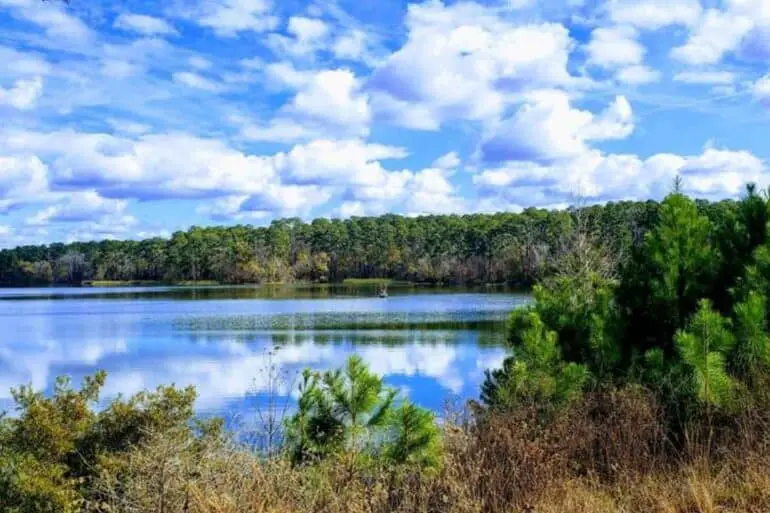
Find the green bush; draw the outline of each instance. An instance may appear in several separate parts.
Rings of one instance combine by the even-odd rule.
[[[435,425],[432,413],[405,401],[397,405],[397,391],[384,385],[381,377],[372,373],[360,357],[352,355],[343,369],[319,373],[308,370],[304,372],[299,388],[298,410],[287,422],[286,438],[288,450],[295,463],[318,460],[339,452],[359,455],[364,458],[382,454],[391,462],[401,464],[411,463],[428,467],[438,465],[439,441],[439,431]]]
[[[106,378],[104,372],[85,379],[79,390],[73,389],[68,379],[58,378],[52,395],[48,397],[26,385],[12,391],[18,415],[0,420],[0,502],[11,512],[78,512],[82,507],[101,503],[99,495],[91,486],[94,479],[105,470],[118,474],[125,461],[125,455],[152,434],[182,429],[192,438],[203,432],[219,429],[222,425],[215,421],[205,424],[193,423],[193,406],[197,393],[191,388],[181,390],[170,387],[160,387],[154,392],[141,392],[125,400],[118,398],[98,412],[94,410]]]

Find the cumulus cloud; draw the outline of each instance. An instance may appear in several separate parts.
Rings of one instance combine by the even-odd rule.
[[[368,130],[368,125],[371,115],[366,94],[360,92],[360,85],[354,74],[348,70],[330,70],[321,72],[314,76],[305,88],[298,93],[286,109],[291,113],[314,122],[334,125],[340,128],[348,128],[355,132],[365,134]]]
[[[69,193],[62,195],[56,195],[57,199],[56,203],[38,212],[26,220],[27,225],[47,225],[51,223],[76,223],[97,221],[103,224],[122,225],[136,224],[136,219],[125,213],[128,201],[103,198],[95,191],[87,190]]]
[[[52,68],[45,57],[33,52],[22,51],[4,46],[0,46],[0,61],[5,63],[0,71],[0,76],[8,76],[12,77],[25,76],[44,76],[50,73]]]
[[[362,91],[360,82],[352,72],[346,69],[324,70],[314,74],[298,72],[291,67],[281,67],[279,72],[274,67],[272,72],[280,75],[280,80],[289,85],[296,85],[299,89],[295,96],[279,110],[276,117],[268,124],[263,126],[247,123],[242,129],[242,135],[248,139],[283,142],[290,142],[334,135],[345,138],[368,135],[372,116],[368,94]]]
[[[8,8],[12,16],[29,23],[36,25],[44,30],[47,37],[53,41],[64,39],[71,44],[82,44],[93,38],[93,34],[83,21],[66,10],[65,6],[53,3],[41,2],[34,0],[0,0],[0,6]]]
[[[276,184],[267,186],[261,193],[252,195],[237,195],[229,196],[201,206],[197,209],[198,213],[206,215],[216,220],[237,220],[260,219],[279,217],[308,217],[315,207],[321,206],[330,200],[334,191],[332,187],[309,185],[282,185]]]
[[[460,165],[461,161],[460,156],[454,151],[445,154],[437,159],[433,162],[432,167],[440,169],[452,169],[456,168]]]
[[[336,59],[357,61],[362,60],[367,60],[368,44],[369,36],[362,30],[358,29],[354,29],[339,36],[332,46],[332,51]]]
[[[632,109],[625,97],[620,96],[599,115],[572,107],[568,95],[561,91],[538,91],[530,94],[527,100],[512,117],[502,121],[483,141],[480,148],[482,160],[489,163],[505,161],[529,161],[543,163],[576,157],[588,151],[587,141],[596,141],[626,138],[633,130],[634,126]]]
[[[646,50],[637,40],[638,32],[630,26],[602,27],[593,30],[591,37],[586,49],[590,63],[607,68],[614,68],[619,66],[640,64],[643,60]]]
[[[39,76],[28,80],[24,79],[16,81],[13,86],[7,89],[0,87],[0,106],[7,105],[20,110],[27,110],[33,108],[42,94],[43,88],[43,80]]]
[[[683,178],[685,191],[698,197],[713,199],[739,196],[746,183],[753,182],[763,187],[769,183],[767,169],[762,161],[748,152],[706,148],[702,154],[688,157],[664,153],[654,155],[644,160],[634,155],[612,154],[606,155],[596,150],[590,150],[568,161],[547,165],[528,162],[512,162],[498,168],[485,170],[475,177],[475,182],[488,197],[494,198],[498,207],[515,205],[519,206],[569,204],[577,194],[590,200],[599,201],[645,198],[662,198],[670,189],[673,180],[677,175]]]
[[[300,16],[294,16],[289,19],[286,31],[289,35],[277,34],[269,34],[268,43],[277,53],[295,57],[313,57],[315,53],[327,47],[330,30],[327,24],[319,19]]]
[[[261,33],[276,29],[280,20],[273,13],[273,6],[271,0],[205,0],[199,2],[195,7],[183,10],[179,14],[196,22],[203,27],[210,28],[218,35],[224,37],[234,37],[244,32],[252,32]]]
[[[409,212],[448,211],[462,205],[449,179],[453,170],[436,168],[416,172],[405,169],[390,171],[383,163],[406,158],[406,150],[399,147],[367,143],[357,139],[337,140],[319,139],[270,155],[250,155],[233,149],[216,139],[204,139],[182,134],[144,134],[134,139],[123,136],[66,132],[11,132],[0,139],[0,147],[17,154],[33,153],[44,159],[10,160],[4,165],[14,171],[2,174],[8,185],[0,184],[8,209],[28,194],[50,188],[71,189],[72,193],[52,195],[49,206],[27,220],[30,225],[77,221],[119,219],[115,224],[126,225],[131,221],[124,212],[128,199],[207,198],[214,201],[199,209],[199,213],[220,219],[293,215],[306,216],[314,207],[326,205],[333,197],[359,203],[368,211],[384,212],[390,209]],[[33,190],[28,175],[32,170],[37,174],[39,183]],[[452,164],[451,154],[443,159],[445,165]]]
[[[21,205],[40,200],[42,196],[48,193],[49,187],[47,166],[41,160],[34,156],[4,156],[0,155],[0,214],[6,213],[10,210]]]
[[[273,160],[284,182],[302,185],[367,185],[381,188],[387,181],[388,172],[382,167],[381,160],[401,159],[407,156],[407,152],[402,148],[376,144],[365,144],[358,140],[335,141],[329,140],[316,140],[304,145],[297,145],[288,152],[275,155]]]
[[[674,25],[692,26],[699,20],[702,10],[699,0],[615,0],[608,3],[609,18],[616,23],[629,25],[646,30],[655,30]]]
[[[770,40],[767,36],[770,32],[770,4],[764,0],[726,0],[721,8],[708,9],[694,28],[685,44],[673,49],[672,57],[692,65],[705,65],[719,63],[726,54],[733,52],[746,58],[760,60],[765,56],[770,55]]]
[[[683,45],[674,49],[671,53],[673,57],[686,63],[694,65],[704,65],[718,63],[726,52],[735,50],[743,38],[752,28],[753,22],[750,18],[713,9],[706,12],[702,20],[688,41]]]
[[[116,19],[113,25],[117,28],[127,31],[135,32],[146,36],[159,35],[177,35],[178,31],[164,19],[142,14],[126,13],[122,13]]]
[[[307,85],[311,80],[314,74],[311,70],[298,70],[295,66],[288,62],[275,62],[264,66],[265,75],[269,84],[279,89],[287,88],[293,90],[299,89]]]
[[[624,67],[618,70],[615,75],[615,78],[618,82],[630,85],[638,85],[654,83],[659,81],[661,77],[661,73],[644,65],[634,65]]]
[[[408,40],[376,70],[369,84],[376,97],[373,104],[383,117],[399,124],[418,129],[436,129],[447,120],[485,120],[499,116],[512,93],[544,86],[569,83],[572,79],[566,68],[569,54],[573,44],[565,27],[553,23],[515,25],[501,18],[492,10],[475,3],[460,3],[447,6],[437,0],[421,4],[410,4],[406,18]]]
[[[218,92],[224,89],[222,85],[198,73],[192,72],[177,72],[172,75],[174,81],[191,88],[209,92]]]
[[[609,70],[614,70],[614,77],[617,82],[629,85],[640,85],[653,83],[660,80],[660,72],[651,68],[643,63],[647,50],[639,41],[640,34],[639,30],[630,25],[619,25],[607,27],[600,27],[593,30],[591,34],[591,38],[585,48],[587,56],[587,64]]]
[[[763,77],[756,82],[753,86],[753,93],[755,98],[759,101],[765,103],[770,103],[770,74]]]
[[[35,154],[48,163],[50,180],[58,187],[74,189],[91,188],[108,197],[145,199],[175,197],[208,197],[237,192],[257,191],[275,179],[275,168],[270,158],[247,155],[231,148],[221,140],[200,138],[184,134],[153,134],[141,136],[137,139],[100,133],[85,133],[70,131],[42,132],[14,131],[0,137],[0,146],[10,153]]]
[[[209,60],[203,57],[199,56],[193,56],[188,59],[189,65],[198,70],[205,70],[211,68],[212,64]]]

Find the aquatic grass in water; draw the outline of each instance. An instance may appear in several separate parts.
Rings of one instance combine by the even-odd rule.
[[[503,328],[508,312],[501,311],[471,312],[461,311],[459,312],[357,312],[335,313],[308,313],[263,315],[201,316],[177,319],[174,323],[175,328],[184,330],[223,331],[286,331],[309,330],[455,330],[498,331]]]

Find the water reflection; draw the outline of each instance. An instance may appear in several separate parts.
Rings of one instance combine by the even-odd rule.
[[[505,312],[526,301],[522,296],[468,294],[407,296],[385,300],[353,299],[275,301],[263,300],[212,300],[208,301],[85,299],[66,301],[37,300],[5,301],[0,304],[0,353],[0,411],[11,406],[9,388],[30,382],[35,388],[50,391],[57,375],[69,375],[77,382],[101,368],[109,373],[103,397],[107,399],[164,384],[196,385],[200,396],[198,406],[201,412],[247,413],[269,388],[268,365],[276,363],[285,378],[278,393],[289,397],[293,392],[292,377],[306,367],[320,370],[339,367],[353,352],[358,354],[391,385],[404,389],[417,403],[439,410],[448,396],[476,397],[485,368],[499,365],[506,352],[501,345],[501,319]],[[273,324],[263,322],[265,318],[304,315],[302,322],[275,329]],[[332,323],[334,316],[348,317],[353,312],[359,324]],[[443,324],[424,325],[425,314],[433,311]],[[484,330],[468,328],[473,319],[485,321]],[[467,323],[453,326],[447,320],[462,316]],[[323,321],[313,325],[314,315],[320,315]],[[399,319],[396,323],[386,323],[388,316]]]
[[[304,299],[353,298],[369,298],[377,296],[378,287],[373,285],[313,284],[299,284],[295,285],[248,285],[234,286],[230,285],[216,286],[146,286],[124,287],[72,287],[0,288],[0,300],[73,299],[91,298],[102,299],[151,299],[155,298],[187,300],[236,299]],[[453,294],[461,293],[514,294],[517,290],[501,285],[483,285],[471,287],[439,287],[428,284],[397,283],[389,286],[388,290],[389,296]]]

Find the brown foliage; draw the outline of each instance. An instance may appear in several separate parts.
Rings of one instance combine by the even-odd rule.
[[[704,450],[705,436],[691,436],[692,443],[683,452],[667,442],[660,412],[652,397],[640,389],[591,393],[566,411],[544,421],[537,410],[477,415],[472,421],[447,423],[444,427],[445,456],[441,468],[431,474],[411,468],[386,467],[376,461],[354,461],[351,455],[341,454],[317,465],[293,467],[283,458],[263,459],[223,440],[211,441],[206,448],[189,451],[184,440],[162,435],[133,453],[119,484],[105,475],[100,484],[112,491],[109,511],[132,513],[275,513],[282,512],[357,513],[509,513],[518,512],[551,513],[605,512],[704,513],[720,512],[749,513],[770,511],[770,432],[767,412],[750,411],[719,428],[712,440],[715,450]]]

